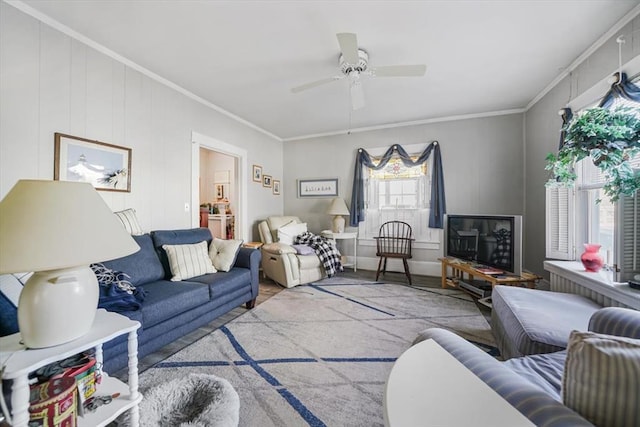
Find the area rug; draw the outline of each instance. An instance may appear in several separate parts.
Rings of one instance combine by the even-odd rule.
[[[469,295],[456,290],[411,288],[403,285],[365,282],[337,277],[312,284],[286,289],[217,330],[142,373],[140,377],[140,389],[143,393],[155,386],[194,373],[215,375],[229,381],[240,396],[240,426],[383,426],[383,387],[394,362],[411,344],[421,330],[431,327],[442,327],[453,331],[489,351],[494,343],[488,323]]]

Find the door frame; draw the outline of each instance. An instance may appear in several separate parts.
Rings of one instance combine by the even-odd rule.
[[[235,215],[236,229],[236,239],[242,239],[249,242],[248,235],[249,228],[247,225],[247,180],[242,178],[247,176],[248,171],[247,160],[248,154],[247,150],[232,145],[208,136],[192,131],[191,142],[192,140],[192,169],[191,198],[192,214],[191,219],[192,227],[200,227],[199,215],[200,193],[199,189],[200,169],[200,148],[210,149],[233,157],[237,159],[237,164],[234,177],[238,191],[238,204]]]

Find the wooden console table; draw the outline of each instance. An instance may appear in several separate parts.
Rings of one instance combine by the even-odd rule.
[[[472,283],[474,279],[482,280],[491,283],[492,286],[499,285],[525,286],[529,288],[535,288],[536,283],[542,277],[529,273],[523,272],[521,276],[506,273],[504,274],[485,274],[479,271],[469,263],[455,258],[438,258],[442,266],[442,288],[451,287],[458,287],[458,282],[467,280]],[[451,274],[449,275],[449,269],[451,269]],[[465,280],[465,273],[467,277]]]

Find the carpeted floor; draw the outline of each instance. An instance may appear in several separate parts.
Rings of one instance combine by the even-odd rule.
[[[470,296],[456,289],[416,288],[395,284],[386,284],[339,277],[281,291],[266,301],[141,374],[139,387],[143,393],[155,385],[195,372],[211,374],[227,379],[240,395],[240,426],[383,426],[382,401],[385,382],[394,362],[411,344],[419,331],[431,327],[442,327],[455,331],[490,352],[494,343],[488,323]]]

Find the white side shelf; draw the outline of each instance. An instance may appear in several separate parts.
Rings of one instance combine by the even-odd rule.
[[[96,348],[96,362],[102,365],[102,344],[124,334],[128,334],[129,384],[125,384],[117,379],[103,375],[102,382],[97,389],[96,395],[110,395],[120,392],[120,396],[109,404],[99,407],[97,411],[78,418],[78,426],[103,426],[114,420],[117,416],[129,409],[133,410],[131,420],[135,427],[138,421],[138,404],[143,397],[138,392],[137,347],[137,330],[140,326],[139,322],[133,321],[122,315],[98,309],[93,326],[87,334],[71,342],[52,347],[40,349],[28,349],[20,343],[20,333],[0,338],[0,361],[6,363],[3,379],[13,379],[12,394],[12,414],[14,427],[26,427],[28,423],[29,392],[28,377],[29,373],[53,362],[64,359],[91,348]]]
[[[354,272],[357,271],[357,232],[352,232],[334,233],[330,230],[323,230],[320,235],[328,239],[333,239],[334,241],[341,240],[353,240],[353,256],[346,256],[346,261],[343,265],[343,267],[348,267],[353,268]]]

